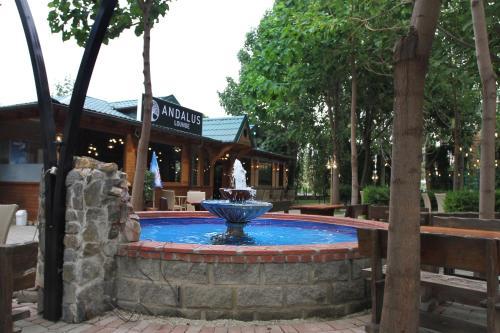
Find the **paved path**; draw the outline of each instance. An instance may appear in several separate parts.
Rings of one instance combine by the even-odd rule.
[[[23,333],[65,332],[72,333],[120,333],[127,332],[136,333],[140,332],[145,333],[359,333],[364,332],[364,325],[369,322],[370,316],[365,314],[337,320],[325,321],[297,320],[278,322],[243,322],[224,320],[211,322],[173,318],[149,317],[145,316],[136,318],[128,322],[121,319],[114,312],[110,312],[105,315],[80,324],[69,324],[62,322],[55,323],[45,320],[40,316],[36,314],[35,304],[29,303],[18,305],[14,303],[14,307],[30,308],[31,314],[30,318],[15,322],[15,327],[21,329]]]

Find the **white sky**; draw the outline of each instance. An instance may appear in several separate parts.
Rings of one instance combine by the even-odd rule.
[[[246,33],[258,25],[266,10],[272,8],[273,0],[178,0],[170,3],[170,12],[152,29],[151,48],[151,59],[153,96],[162,96],[174,94],[182,105],[203,113],[209,117],[224,116],[224,110],[219,104],[217,92],[224,89],[227,75],[237,79],[239,67],[237,52],[242,48]],[[138,98],[142,92],[142,37],[136,37],[132,31],[127,31],[118,38],[103,46],[100,51],[87,95],[109,101],[114,101]],[[3,0],[0,10],[0,105],[29,102],[36,100],[36,92],[29,55],[22,27],[14,0]],[[59,34],[51,34],[46,18],[48,13],[47,1],[28,0],[34,17],[43,51],[51,93],[55,88],[55,83],[63,81],[66,76],[76,77],[83,50],[72,40],[63,43]]]

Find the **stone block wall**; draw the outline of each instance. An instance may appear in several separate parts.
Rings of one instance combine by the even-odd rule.
[[[369,260],[360,257],[355,249],[335,249],[328,253],[311,255],[310,251],[303,255],[298,252],[293,255],[286,255],[250,249],[249,255],[238,251],[230,255],[215,252],[201,254],[203,246],[192,251],[187,244],[171,244],[152,242],[140,242],[122,246],[118,254],[115,298],[119,307],[148,314],[162,315],[211,320],[226,318],[242,320],[262,320],[316,317],[337,317],[358,311],[367,307],[370,301],[366,284],[361,275],[361,269],[369,266]]]
[[[63,280],[63,302],[62,321],[77,323],[101,314],[111,308],[111,300],[113,295],[116,266],[114,257],[120,243],[139,240],[140,228],[138,218],[130,214],[132,210],[129,199],[126,174],[118,170],[117,165],[113,163],[104,163],[88,158],[75,158],[75,168],[70,171],[66,179],[66,204],[64,248],[64,261],[62,274]],[[39,256],[38,283],[43,288],[43,256]],[[44,239],[44,224],[41,223],[41,239]],[[40,245],[43,254],[43,240]],[[43,223],[43,215],[39,220]]]

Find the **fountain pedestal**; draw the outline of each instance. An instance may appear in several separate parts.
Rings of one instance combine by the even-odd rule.
[[[225,233],[214,236],[212,239],[213,244],[232,244],[237,245],[253,243],[252,239],[244,233],[244,226],[253,219],[257,218],[268,211],[272,208],[272,204],[266,202],[250,200],[251,194],[251,190],[220,189],[221,195],[228,200],[205,200],[200,203],[206,210],[215,215],[224,219],[228,228]]]

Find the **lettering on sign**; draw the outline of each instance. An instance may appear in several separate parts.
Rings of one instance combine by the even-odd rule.
[[[202,131],[203,114],[199,112],[168,102],[158,98],[153,98],[151,117],[152,124],[175,129],[194,134],[201,135]]]

